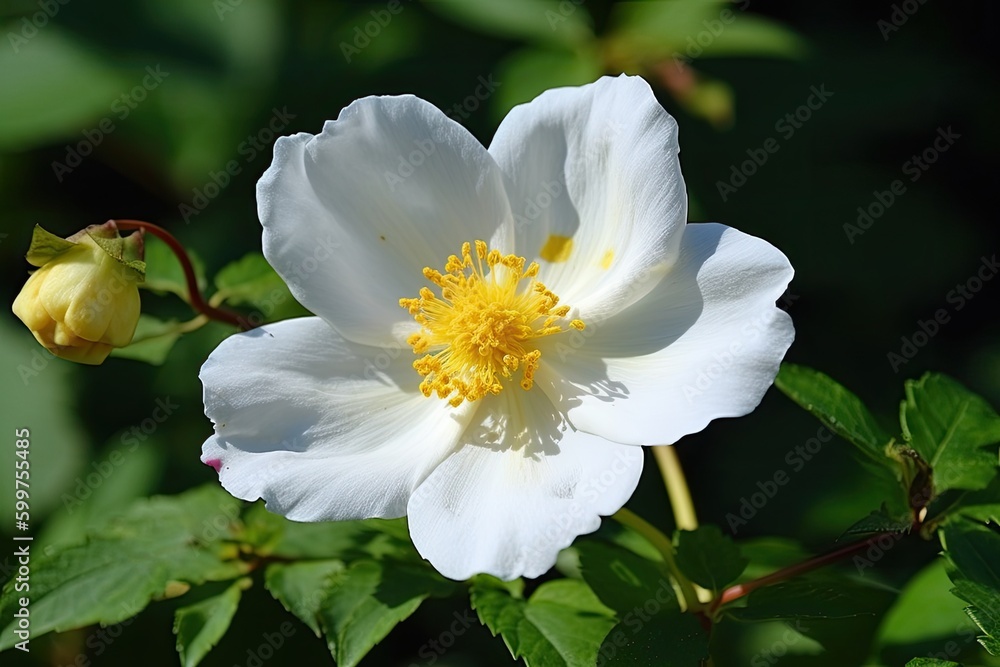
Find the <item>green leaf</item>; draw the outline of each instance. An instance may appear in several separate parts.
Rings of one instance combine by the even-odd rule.
[[[36,224],[33,231],[29,249],[24,257],[32,266],[40,267],[76,246],[75,242],[65,239],[45,230],[40,226]]]
[[[111,356],[141,361],[154,365],[163,365],[174,345],[187,330],[183,323],[174,320],[164,321],[150,315],[141,314],[131,343],[126,347],[112,349]]]
[[[877,637],[877,643],[881,646],[920,644],[935,640],[942,640],[955,636],[964,627],[972,627],[971,622],[963,611],[963,604],[951,593],[952,585],[945,570],[945,559],[936,559],[907,582],[902,591],[882,621]]]
[[[970,618],[977,624],[984,634],[978,638],[980,643],[991,655],[1000,656],[1000,591],[971,581],[960,580],[955,583],[954,594],[970,604],[966,611]]]
[[[141,284],[145,278],[145,261],[138,259],[129,259],[126,254],[135,244],[135,239],[139,238],[137,234],[130,235],[128,239],[120,237],[116,231],[114,236],[105,236],[98,233],[87,231],[88,235],[94,243],[117,262],[128,269],[127,275],[129,280]]]
[[[488,576],[480,576],[473,580],[470,590],[471,602],[480,619],[494,635],[500,634],[515,660],[522,657],[529,667],[592,667],[597,663],[601,642],[615,624],[613,612],[603,605],[587,584],[578,580],[564,579],[543,583],[528,600],[524,600],[506,584]]]
[[[525,48],[512,54],[500,63],[498,70],[499,85],[495,94],[495,101],[490,111],[498,122],[516,105],[530,101],[546,90],[557,87],[581,85],[595,81],[603,71],[598,54],[590,50],[568,51]]]
[[[260,2],[214,5],[211,12],[204,11],[206,6],[201,0],[150,0],[141,8],[158,32],[185,36],[189,44],[197,45],[198,52],[212,53],[224,59],[228,67],[237,70],[242,69],[258,84],[265,84],[274,76],[281,43],[281,19],[280,4],[275,0],[264,0]]]
[[[814,576],[800,578],[767,586],[754,591],[749,595],[746,607],[730,609],[728,613],[739,620],[752,621],[809,619],[842,619],[863,616],[874,616],[886,592],[847,579]]]
[[[968,579],[984,585],[1000,592],[1000,535],[995,527],[978,525],[970,521],[961,520],[950,523],[943,528],[941,538],[949,560],[957,570],[958,574],[957,578]]]
[[[890,514],[884,504],[879,510],[872,511],[869,515],[856,522],[844,532],[844,536],[851,535],[862,535],[878,533],[894,533],[899,534],[908,533],[912,526],[912,520],[909,516],[901,517],[896,517]]]
[[[663,563],[662,554],[650,543],[648,539],[632,529],[627,527],[616,521],[603,522],[601,527],[590,536],[598,540],[609,542],[623,548],[648,560],[658,563]]]
[[[265,585],[274,597],[288,610],[310,627],[317,636],[321,636],[320,609],[335,577],[343,572],[346,566],[341,560],[326,560],[291,564],[274,564],[269,566],[266,571]]]
[[[679,608],[672,585],[661,565],[617,545],[591,540],[579,542],[576,547],[580,555],[581,571],[584,580],[603,603],[621,616],[651,601],[658,607]]]
[[[176,256],[163,241],[151,235],[147,235],[145,242],[145,256],[146,270],[144,288],[160,294],[171,293],[177,295],[186,302],[189,298],[189,293],[182,266]],[[206,284],[204,266],[200,258],[192,251],[188,249],[189,254],[199,288],[203,290]]]
[[[960,663],[932,658],[915,658],[906,663],[905,667],[963,667]]]
[[[421,561],[408,536],[405,520],[378,520],[306,523],[293,522],[267,512],[261,508],[260,512],[254,511],[248,516],[248,522],[265,520],[272,523],[272,530],[276,531],[273,539],[258,550],[261,554],[289,559],[338,558],[345,560],[392,557],[398,560]]]
[[[971,519],[975,522],[1000,524],[1000,476],[996,476],[985,488],[975,491],[961,492],[953,502],[948,502],[947,506],[942,512],[941,517],[956,514]],[[951,499],[945,498],[941,501],[947,501]]]
[[[805,40],[793,30],[763,17],[742,12],[730,3],[704,0],[697,2],[634,2],[617,4],[613,10],[613,29],[609,39],[615,53],[649,61],[661,61],[667,58],[695,59],[702,57],[744,55],[798,58],[808,52]]]
[[[53,549],[51,555],[32,552],[31,595],[32,637],[38,637],[53,630],[61,631],[97,623],[108,624],[118,623],[138,613],[153,599],[172,596],[190,584],[232,579],[245,573],[246,565],[230,558],[237,554],[221,542],[230,535],[239,514],[241,503],[214,484],[171,497],[156,497],[138,502],[127,513],[107,524],[81,544]],[[12,581],[7,581],[0,599],[0,618],[13,619],[19,596]],[[7,625],[0,633],[0,651],[15,644],[14,622]]]
[[[703,525],[692,531],[678,531],[676,538],[676,562],[681,571],[694,582],[713,591],[719,591],[739,577],[745,569],[750,560],[742,556],[739,548],[729,535],[724,535],[719,527],[714,525]]]
[[[749,56],[800,59],[808,53],[808,45],[805,39],[791,28],[757,15],[741,14],[730,24],[709,44],[702,48],[701,57]]]
[[[805,367],[784,363],[781,368],[774,384],[791,399],[815,416],[835,433],[853,444],[870,459],[884,466],[892,465],[885,455],[884,448],[890,438],[877,423],[874,417],[857,396],[823,373]]]
[[[445,597],[453,592],[454,584],[445,580],[425,566],[419,567],[384,561],[362,561],[355,562],[335,577],[320,611],[320,621],[326,635],[329,647],[338,665],[342,667],[353,667],[400,622],[410,616],[428,596]]]
[[[591,540],[576,545],[580,552],[583,577],[603,603],[615,611],[617,623],[606,636],[599,649],[600,664],[610,667],[616,665],[668,664],[697,666],[708,654],[708,636],[695,617],[681,612],[671,583],[660,565],[620,546]]]
[[[23,42],[11,43],[9,48],[0,49],[0,90],[18,92],[0,96],[0,152],[20,151],[46,143],[58,138],[69,139],[73,144],[84,141],[83,130],[104,136],[100,124],[114,128],[118,121],[110,108],[131,86],[121,74],[97,56],[94,46],[76,42],[56,25],[48,25]],[[60,164],[65,165],[68,146],[59,157]],[[65,172],[56,172],[60,181],[65,177]]]
[[[601,664],[605,667],[633,667],[639,665],[669,665],[673,667],[700,667],[709,656],[709,636],[696,617],[691,614],[682,613],[679,609],[666,610],[654,616],[645,616],[642,609],[633,612],[611,630],[600,648]]]
[[[1000,503],[991,504],[976,505],[961,507],[958,511],[961,515],[983,523],[991,522],[996,524],[1000,524]]]
[[[704,22],[718,18],[720,12],[730,4],[727,0],[704,0],[700,2],[634,2],[617,4],[613,9],[612,22],[614,24],[613,37],[634,40],[651,44],[657,41],[667,43],[670,49],[682,49],[688,37],[692,36],[705,29]]]
[[[195,667],[226,633],[237,610],[243,590],[250,586],[251,580],[244,578],[233,583],[220,594],[178,609],[175,616],[174,632],[177,637],[176,645],[183,667]]]
[[[110,521],[128,512],[134,501],[152,493],[160,477],[167,449],[164,443],[151,439],[141,444],[135,441],[130,444],[127,439],[133,435],[125,433],[124,440],[118,441],[90,464],[88,474],[79,476],[64,488],[60,496],[62,510],[49,517],[38,540],[47,545],[61,544],[66,545],[78,543]],[[96,483],[92,472],[97,472],[99,477]]]
[[[444,597],[454,592],[455,584],[445,580],[424,565],[362,559],[346,565],[341,561],[335,560],[269,566],[267,576],[267,587],[282,604],[316,632],[322,632],[326,637],[329,649],[340,667],[353,667],[400,622],[410,616],[427,597]]]
[[[506,0],[502,3],[491,0],[435,0],[427,4],[430,8],[465,26],[501,37],[529,40],[545,44],[555,44],[571,46],[586,41],[593,35],[590,25],[590,17],[585,7],[577,3],[561,2],[557,0]]]
[[[225,266],[216,274],[215,283],[217,289],[223,291],[226,296],[226,300],[236,303],[249,303],[254,304],[269,296],[271,291],[277,288],[284,288],[285,284],[260,252],[251,252],[240,259]]]
[[[1000,417],[987,402],[952,379],[938,374],[927,374],[918,381],[907,381],[905,385],[906,399],[901,403],[900,416],[904,439],[931,465],[935,490],[940,493],[949,489],[975,490],[985,488],[997,473],[1000,436]]]
[[[979,638],[980,643],[993,655],[1000,655],[1000,533],[995,525],[987,526],[979,525],[967,520],[951,521],[941,530],[941,540],[946,550],[946,556],[950,564],[949,575],[955,586],[954,593],[971,605],[966,612],[985,634]]]
[[[252,252],[240,259],[225,266],[215,277],[215,283],[218,293],[214,298],[222,297],[226,303],[249,305],[260,311],[262,321],[281,319],[306,313],[294,299],[285,283],[266,260],[260,252]]]

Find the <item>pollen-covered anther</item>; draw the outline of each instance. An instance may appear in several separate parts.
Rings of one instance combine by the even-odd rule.
[[[572,329],[583,330],[582,320],[565,321],[571,310],[569,306],[559,304],[559,298],[537,279],[539,265],[534,262],[526,266],[526,258],[492,249],[483,240],[462,244],[461,254],[447,257],[443,273],[429,267],[422,269],[423,276],[440,289],[439,297],[430,287],[421,287],[418,298],[403,298],[398,301],[422,328],[409,336],[407,342],[416,354],[425,355],[413,362],[414,369],[423,377],[418,389],[426,396],[436,395],[455,407],[465,402],[499,394],[517,371],[521,372],[520,386],[527,391],[533,386],[535,374],[540,364],[541,352],[537,347],[538,339]]]

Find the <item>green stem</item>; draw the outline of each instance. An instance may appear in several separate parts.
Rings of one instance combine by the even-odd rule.
[[[675,519],[676,527],[680,530],[694,531],[698,526],[698,520],[686,478],[673,445],[659,445],[651,448],[659,466],[668,494]]]
[[[190,296],[189,303],[195,310],[208,318],[232,325],[241,330],[248,330],[255,327],[241,316],[231,311],[210,305],[201,295],[193,265],[183,245],[171,234],[165,229],[154,224],[143,221],[126,219],[116,219],[112,221],[121,229],[139,229],[150,233],[162,240],[177,257],[182,267]]]
[[[204,315],[199,315],[189,320],[179,324],[172,330],[157,334],[140,338],[134,338],[130,345],[144,342],[176,333],[185,334],[195,331],[205,325],[210,319]]]
[[[682,598],[682,605],[686,610],[697,611],[701,610],[701,605],[693,585],[681,572],[677,566],[674,556],[674,547],[670,540],[654,526],[626,508],[622,508],[611,517],[620,523],[632,529],[646,539],[661,554],[668,570],[675,580],[681,592]]]

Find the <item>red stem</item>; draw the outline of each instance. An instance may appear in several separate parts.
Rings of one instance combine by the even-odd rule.
[[[724,590],[714,602],[711,609],[712,615],[723,605],[736,600],[747,595],[754,590],[789,579],[830,564],[864,550],[886,535],[893,535],[897,533],[879,533],[865,540],[851,544],[834,551],[776,571],[763,577],[741,584],[736,584]]]
[[[181,263],[189,293],[190,305],[198,312],[210,318],[236,327],[241,330],[248,330],[254,327],[238,314],[228,310],[211,306],[201,295],[193,265],[184,247],[175,237],[162,227],[145,221],[122,219],[114,219],[115,224],[121,229],[138,229],[147,231],[165,242]]]

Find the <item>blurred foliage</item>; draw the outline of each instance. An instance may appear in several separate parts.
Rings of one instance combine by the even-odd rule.
[[[864,410],[852,430],[844,415],[823,427],[775,391],[746,419],[715,423],[678,444],[702,520],[736,533],[737,557],[750,559],[741,582],[823,549],[884,503],[889,520],[906,498],[885,495],[897,467],[911,484],[920,471],[878,461],[865,435],[890,433],[924,458],[935,458],[934,419],[914,426],[906,410],[944,388],[917,381],[901,394],[902,379],[942,370],[992,406],[1000,404],[1000,327],[995,276],[972,284],[1000,246],[989,195],[998,185],[994,30],[1000,9],[993,3],[729,3],[701,0],[632,2],[544,0],[350,3],[319,0],[137,0],[131,3],[11,0],[0,6],[0,195],[5,205],[0,242],[5,297],[10,304],[27,275],[23,258],[34,223],[63,235],[116,216],[161,223],[203,258],[204,284],[235,307],[272,321],[303,312],[262,267],[254,185],[268,164],[275,135],[315,131],[353,100],[364,95],[415,93],[443,109],[487,144],[505,112],[548,87],[586,83],[602,73],[642,74],[678,121],[692,220],[716,220],[769,240],[789,256],[797,272],[785,301],[798,335],[789,360],[830,371]],[[143,357],[158,367],[121,357],[87,370],[48,356],[13,318],[1,324],[5,426],[32,430],[33,528],[68,566],[86,566],[71,550],[84,535],[102,532],[109,555],[120,555],[112,540],[144,530],[141,497],[184,492],[216,478],[197,456],[212,427],[202,414],[197,368],[230,329],[214,323],[195,330],[174,270],[162,254],[144,298]],[[717,625],[711,647],[716,666],[780,663],[794,665],[904,664],[916,655],[936,656],[917,664],[991,664],[974,639],[997,642],[996,573],[974,567],[978,559],[998,563],[997,535],[972,522],[997,521],[996,483],[977,491],[985,476],[953,467],[929,510],[945,513],[960,493],[964,507],[940,526],[950,561],[937,561],[934,540],[886,551],[857,577],[845,619],[749,622],[727,617]],[[278,632],[285,647],[278,663],[328,664],[330,649],[302,628],[328,628],[343,646],[354,626],[334,616],[311,623],[305,610],[286,635],[278,583],[307,585],[317,572],[268,573],[268,584],[243,589],[241,572],[205,569],[199,577],[229,581],[160,602],[133,620],[125,609],[66,601],[65,612],[86,611],[77,621],[112,623],[38,638],[30,655],[5,652],[4,665],[125,664],[176,665],[178,645],[190,665],[217,643],[201,664],[240,664]],[[524,636],[583,613],[595,627],[611,628],[629,592],[616,599],[563,590],[553,601],[551,581],[523,593],[477,581],[477,595],[521,619]],[[428,664],[426,648],[469,603],[436,590],[417,609],[357,599],[378,618],[401,622],[362,664]],[[168,522],[160,573],[137,576],[132,602],[166,596],[172,568],[229,567],[220,535],[178,561],[167,562],[191,527]],[[321,545],[322,566],[340,572],[337,550],[360,543],[377,552],[339,585],[362,589],[380,578],[379,559],[402,556],[390,526]],[[506,665],[511,659],[491,636],[512,618],[499,615],[489,626],[469,625],[439,665]],[[319,538],[282,538],[251,510],[238,527],[245,543],[296,553]],[[661,481],[647,474],[629,507],[672,534]],[[779,501],[758,508],[734,530],[726,520],[779,472],[788,474]],[[789,600],[807,603],[829,587],[824,579],[805,579],[785,596],[760,601],[777,618],[787,616]],[[623,567],[608,573],[589,569],[584,548],[579,574],[595,592],[615,590],[615,576],[649,567],[619,553]],[[598,535],[634,552],[635,537],[605,526]],[[683,644],[685,627],[671,624],[672,635],[644,639]],[[959,137],[941,151],[933,143],[948,128]],[[195,502],[203,490],[150,503]],[[0,534],[10,530],[9,504],[2,504]],[[828,101],[808,106],[815,89],[829,91]],[[913,158],[931,150],[934,162],[915,168]],[[567,649],[534,644],[535,649],[568,656]],[[229,617],[240,633],[218,634]],[[0,492],[10,498],[10,475],[3,476]],[[960,610],[971,605],[979,629]],[[902,430],[896,405],[905,399]]]

